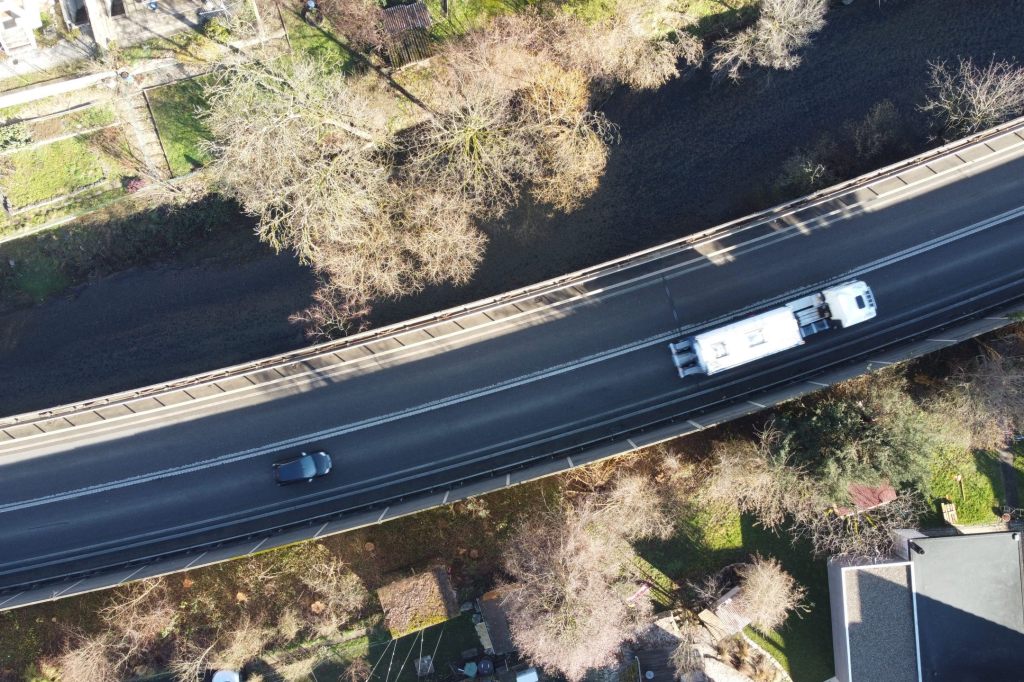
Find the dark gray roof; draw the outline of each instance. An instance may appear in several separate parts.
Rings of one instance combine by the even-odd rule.
[[[913,541],[921,551],[910,551],[910,557],[913,562],[923,679],[931,681],[955,680],[959,682],[1024,679],[1024,591],[1022,587],[1022,561],[1020,535],[1014,531],[944,537],[919,538]]]
[[[916,682],[918,675],[910,567],[907,563],[846,569],[843,573],[846,602],[846,622],[851,659],[850,663],[853,680],[885,680],[889,682]]]

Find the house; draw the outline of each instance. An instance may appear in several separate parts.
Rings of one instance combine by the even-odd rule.
[[[0,48],[8,54],[22,48],[36,48],[36,43],[34,30],[42,26],[41,12],[43,4],[38,0],[0,0]]]
[[[836,677],[840,682],[894,682],[951,681],[964,682],[1024,679],[1024,562],[1020,532],[1011,531],[955,535],[931,536],[919,531],[903,531],[892,560],[869,563],[854,563],[836,559],[829,561],[828,570]]]

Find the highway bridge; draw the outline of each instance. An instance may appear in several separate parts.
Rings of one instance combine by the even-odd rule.
[[[0,420],[0,609],[217,561],[387,518],[515,483],[700,428],[1004,324],[1024,298],[1024,119],[794,202],[639,254],[475,304],[284,356],[124,394]],[[813,337],[804,346],[713,377],[679,379],[668,354],[667,342],[856,276],[872,285],[880,311],[875,321]],[[271,462],[306,449],[324,449],[334,454],[335,471],[312,484],[280,488],[273,484]]]

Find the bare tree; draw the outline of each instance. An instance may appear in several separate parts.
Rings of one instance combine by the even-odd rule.
[[[222,191],[236,198],[247,212],[259,218],[259,237],[277,249],[292,249],[328,280],[306,318],[331,332],[346,328],[352,315],[366,312],[372,298],[400,296],[417,290],[430,283],[467,281],[482,256],[485,239],[471,223],[472,207],[454,203],[459,195],[436,188],[397,183],[392,155],[394,143],[385,118],[362,93],[363,82],[328,72],[313,60],[294,55],[287,61],[250,62],[231,68],[212,89],[209,125],[217,141],[211,147],[216,156],[209,172]]]
[[[76,642],[68,647],[60,657],[58,664],[61,674],[60,679],[64,682],[93,682],[100,680],[116,679],[118,672],[112,659],[110,636],[104,633],[88,637],[78,637]]]
[[[931,68],[931,94],[922,109],[935,117],[945,137],[951,138],[961,137],[996,125],[1024,113],[1024,68],[1007,61],[991,61],[987,66],[981,67],[975,65],[972,60],[960,58],[956,66],[948,66],[946,62],[932,63]]]
[[[775,455],[774,448],[782,433],[770,421],[758,434],[757,440],[735,439],[716,443],[713,447],[710,467],[705,476],[705,482],[700,494],[702,499],[710,504],[738,505],[740,510],[754,515],[762,525],[770,529],[779,529],[794,515],[813,513],[828,506],[813,483],[801,470]]]
[[[712,70],[719,77],[726,76],[733,80],[739,80],[744,69],[755,66],[781,70],[792,70],[801,64],[801,57],[796,52],[810,44],[810,37],[824,26],[828,0],[761,0],[759,17],[755,25],[721,41],[712,60]]]
[[[275,638],[276,634],[274,629],[251,619],[246,614],[228,626],[226,631],[219,639],[218,648],[209,659],[212,667],[220,668],[239,669],[248,662],[258,657]]]
[[[621,83],[636,89],[655,89],[679,75],[680,62],[691,65],[699,64],[703,57],[703,45],[694,36],[682,29],[686,18],[676,15],[677,21],[666,21],[666,14],[659,11],[658,3],[650,3],[637,0],[620,0],[615,3],[611,17],[584,30],[565,33],[566,52],[571,52],[577,65],[596,79],[611,84]]]
[[[629,541],[645,538],[655,538],[666,539],[671,536],[675,528],[668,501],[651,478],[641,473],[629,473],[617,477],[611,489],[596,501],[598,517],[608,530]]]
[[[1024,429],[1024,331],[1018,328],[985,344],[982,349],[983,353],[958,373],[958,379],[973,410],[971,421],[977,439],[982,446],[1000,445],[1009,431]],[[977,438],[982,433],[987,435],[983,438]]]
[[[444,195],[458,196],[479,215],[498,216],[519,199],[522,189],[529,186],[535,197],[566,211],[594,191],[605,167],[608,144],[616,140],[616,129],[604,116],[590,109],[588,84],[580,72],[558,65],[543,42],[554,35],[534,14],[518,18],[503,18],[486,30],[474,34],[445,50],[444,91],[451,96],[413,136],[411,172],[415,186],[431,186]]]
[[[635,589],[625,568],[633,556],[631,548],[618,537],[603,530],[592,505],[584,504],[574,509],[553,509],[521,525],[511,537],[506,549],[506,569],[514,581],[507,586],[506,600],[512,636],[522,652],[538,664],[558,670],[573,682],[582,678],[588,669],[610,663],[623,642],[635,634],[638,623],[651,609],[646,599],[631,603],[626,600]]]
[[[177,618],[176,606],[169,598],[166,581],[162,578],[154,578],[129,585],[116,591],[111,603],[100,612],[111,638],[111,650],[115,667],[120,669],[145,652],[156,640],[170,631]]]
[[[750,620],[754,627],[763,632],[768,632],[778,629],[785,621],[790,613],[808,610],[805,600],[807,591],[784,569],[779,561],[772,557],[765,558],[758,554],[749,562],[738,567],[740,592],[732,603],[733,608]]]

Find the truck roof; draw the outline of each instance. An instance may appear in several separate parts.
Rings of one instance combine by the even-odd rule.
[[[708,375],[746,363],[802,344],[802,338],[797,320],[790,308],[782,307],[694,336],[693,346],[702,365]]]

